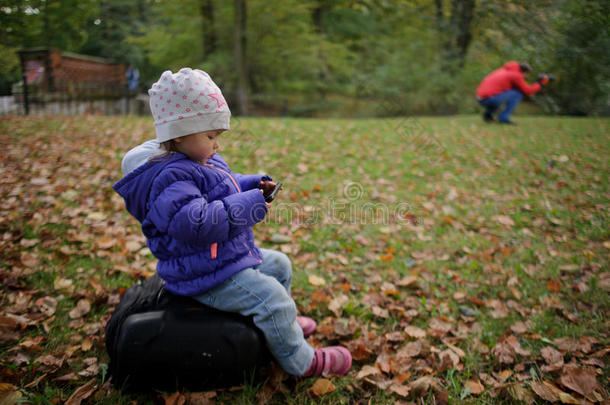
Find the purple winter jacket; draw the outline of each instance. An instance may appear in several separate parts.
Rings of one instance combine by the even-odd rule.
[[[131,172],[112,187],[124,198],[127,210],[140,222],[150,250],[158,260],[157,271],[164,280],[166,289],[171,293],[187,296],[199,295],[217,286],[232,275],[244,269],[262,263],[262,256],[254,241],[253,231],[249,228],[264,219],[268,208],[258,186],[261,180],[271,180],[270,176],[233,174],[225,161],[217,154],[203,165],[197,163],[180,153],[174,153],[162,158],[151,160]]]

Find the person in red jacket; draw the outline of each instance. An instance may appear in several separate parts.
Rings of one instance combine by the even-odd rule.
[[[507,62],[503,67],[492,72],[483,79],[476,90],[477,100],[486,110],[483,115],[483,119],[487,122],[493,122],[494,118],[493,114],[500,106],[505,104],[505,108],[498,116],[498,122],[505,124],[514,124],[510,119],[510,115],[525,95],[532,95],[540,91],[543,85],[547,84],[549,80],[548,76],[544,75],[535,83],[530,85],[525,81],[525,77],[531,70],[530,66],[526,63],[520,63],[513,61]]]

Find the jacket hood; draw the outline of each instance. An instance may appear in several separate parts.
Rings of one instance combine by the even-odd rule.
[[[138,221],[142,222],[146,216],[146,199],[141,196],[148,196],[154,181],[160,171],[169,164],[181,159],[187,159],[182,153],[175,153],[163,158],[147,162],[129,173],[123,178],[114,184],[113,188],[125,201],[126,208]]]
[[[503,67],[505,69],[510,71],[521,72],[521,70],[518,62],[514,61],[510,61],[506,63],[505,63]]]

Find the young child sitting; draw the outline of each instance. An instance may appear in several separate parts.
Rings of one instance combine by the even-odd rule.
[[[229,129],[230,111],[220,90],[206,72],[184,68],[177,72],[165,71],[149,91],[151,109],[155,122],[157,142],[149,141],[130,151],[123,161],[124,176],[113,188],[124,198],[127,210],[140,221],[150,249],[158,260],[157,272],[165,280],[165,289],[174,294],[193,297],[207,306],[252,317],[255,324],[263,332],[270,352],[285,371],[295,376],[318,376],[331,373],[343,375],[349,371],[352,361],[349,351],[342,347],[334,346],[314,350],[303,337],[315,331],[316,323],[311,318],[297,317],[296,306],[290,295],[292,272],[290,260],[281,252],[257,248],[251,227],[264,219],[270,206],[266,201],[263,193],[276,187],[270,176],[262,175],[242,175],[232,172],[218,152],[220,134]]]

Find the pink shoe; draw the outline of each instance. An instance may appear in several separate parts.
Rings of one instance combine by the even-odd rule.
[[[297,316],[296,319],[297,322],[303,331],[304,337],[307,337],[314,333],[315,329],[316,331],[317,324],[313,319],[308,317],[302,316]]]
[[[305,377],[312,377],[330,374],[346,375],[352,364],[352,356],[348,350],[339,346],[331,346],[320,349],[315,349],[314,357],[307,371],[302,375]]]

